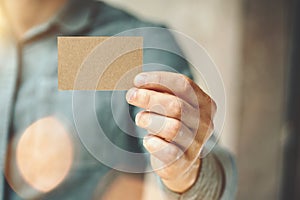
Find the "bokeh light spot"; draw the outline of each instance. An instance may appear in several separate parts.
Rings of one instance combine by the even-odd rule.
[[[17,164],[21,174],[27,183],[36,189],[42,192],[47,192],[53,189],[62,182],[68,173],[71,167],[73,159],[73,145],[70,136],[62,124],[55,117],[47,117],[37,121],[27,128],[23,135],[21,137],[17,146],[16,153]]]

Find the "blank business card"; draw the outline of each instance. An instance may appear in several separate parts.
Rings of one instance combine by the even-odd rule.
[[[58,37],[58,90],[127,90],[133,86],[133,79],[138,73],[142,72],[143,56],[143,37]]]

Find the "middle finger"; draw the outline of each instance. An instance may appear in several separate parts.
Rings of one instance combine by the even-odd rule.
[[[173,95],[169,94],[146,89],[142,89],[132,88],[127,92],[126,97],[127,101],[131,104],[145,109],[146,110],[162,115],[180,120],[190,128],[194,130],[197,129],[199,122],[199,109],[193,107],[189,104],[183,100]]]

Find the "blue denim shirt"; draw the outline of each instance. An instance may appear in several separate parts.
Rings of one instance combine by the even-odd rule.
[[[24,194],[31,198],[52,199],[93,199],[96,191],[99,198],[104,193],[111,180],[114,176],[106,176],[111,173],[111,168],[96,160],[85,147],[80,140],[76,126],[73,115],[72,100],[73,95],[72,91],[57,91],[57,36],[111,36],[126,30],[141,27],[156,27],[157,25],[140,20],[129,14],[100,2],[73,0],[69,0],[66,6],[47,22],[31,29],[25,34],[21,41],[17,42],[9,31],[9,27],[0,33],[0,114],[0,166],[3,171],[6,165],[6,182],[4,176],[0,181],[0,198],[15,199],[21,199]],[[28,184],[13,170],[18,170],[14,156],[19,139],[27,128],[38,120],[50,116],[56,118],[67,130],[74,149],[71,166],[66,176],[58,186],[46,193],[42,193],[33,189],[29,189]],[[236,182],[236,173],[234,161],[228,152],[216,147],[210,155],[203,159],[201,172],[196,184],[184,194],[176,194],[162,185],[163,191],[172,199],[230,199],[234,198]],[[122,131],[113,119],[118,117],[125,124],[130,124],[126,116],[128,106],[125,100],[125,91],[118,92],[118,111],[115,117],[111,107],[111,92],[97,91],[95,95],[95,109],[97,118],[102,125],[107,137],[116,145],[131,152],[144,152],[139,138],[129,136]],[[168,66],[181,73],[191,76],[187,63],[180,57],[160,50],[146,49],[144,53],[144,64],[158,63]],[[179,48],[170,33],[163,35],[149,35],[149,42],[154,41],[159,42]],[[87,126],[90,119],[82,117],[81,126],[86,127],[86,132],[97,132],[95,128]],[[101,141],[90,137],[89,146],[102,146]],[[145,134],[141,130],[133,126],[128,128],[136,133]],[[88,91],[83,91],[78,95],[83,97],[90,94]],[[14,175],[17,181],[22,186],[14,186]],[[132,114],[136,113],[135,108],[129,107]],[[140,163],[133,163],[133,165],[143,165],[143,159]],[[111,157],[110,152],[103,152]],[[100,182],[104,182],[100,188]]]

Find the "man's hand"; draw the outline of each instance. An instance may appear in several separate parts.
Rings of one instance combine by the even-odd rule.
[[[204,92],[189,78],[181,74],[166,72],[149,72],[139,74],[134,81],[135,88],[130,89],[127,93],[126,98],[129,104],[145,109],[137,114],[136,119],[136,124],[140,127],[144,128],[148,131],[148,135],[144,139],[144,146],[151,154],[151,163],[154,170],[162,179],[165,185],[173,191],[181,193],[187,190],[194,184],[197,179],[201,163],[199,157],[201,149],[213,130],[213,118],[216,108],[214,101]]]

